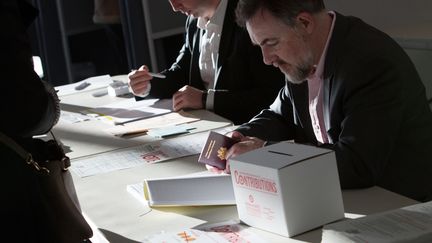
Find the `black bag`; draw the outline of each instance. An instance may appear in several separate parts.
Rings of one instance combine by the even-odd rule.
[[[0,132],[0,141],[21,157],[23,161],[35,176],[37,185],[31,185],[39,193],[40,203],[43,207],[42,213],[42,217],[47,218],[42,221],[51,223],[43,227],[50,229],[49,233],[55,241],[69,243],[82,242],[92,237],[93,233],[91,228],[83,217],[71,175],[68,169],[70,165],[70,160],[64,153],[62,148],[55,139],[46,142],[47,151],[55,157],[60,159],[41,161],[37,161],[33,160],[33,156],[25,150],[12,139]]]

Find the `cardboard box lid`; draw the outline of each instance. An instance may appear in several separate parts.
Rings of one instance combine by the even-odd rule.
[[[242,154],[231,159],[231,161],[235,161],[246,162],[251,164],[260,165],[276,169],[278,169],[315,157],[329,153],[333,152],[332,150],[306,145],[289,142],[282,142],[275,144],[261,148]]]

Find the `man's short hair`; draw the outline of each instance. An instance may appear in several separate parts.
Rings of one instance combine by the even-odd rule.
[[[245,27],[247,21],[255,15],[257,11],[261,11],[265,9],[269,11],[272,15],[284,21],[287,25],[291,26],[295,26],[295,19],[299,13],[304,12],[312,13],[316,13],[322,11],[325,7],[323,0],[239,0],[236,10],[236,21],[239,26]]]

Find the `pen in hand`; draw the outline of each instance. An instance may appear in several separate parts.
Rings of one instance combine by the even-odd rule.
[[[165,75],[160,73],[156,73],[148,72],[149,75],[156,78],[160,78],[163,79],[167,77]]]
[[[153,77],[162,79],[166,78],[166,75],[159,73],[148,72],[149,75]],[[132,69],[131,72],[136,71],[136,69]]]

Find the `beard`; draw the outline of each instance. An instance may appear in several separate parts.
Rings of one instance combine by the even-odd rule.
[[[278,61],[278,65],[280,70],[284,73],[285,76],[288,81],[294,84],[300,84],[306,81],[309,76],[313,73],[314,67],[313,63],[313,59],[311,55],[310,55],[306,58],[300,63],[295,66],[294,67],[292,71],[293,72],[288,72],[288,70],[282,68],[288,63],[282,61]]]

